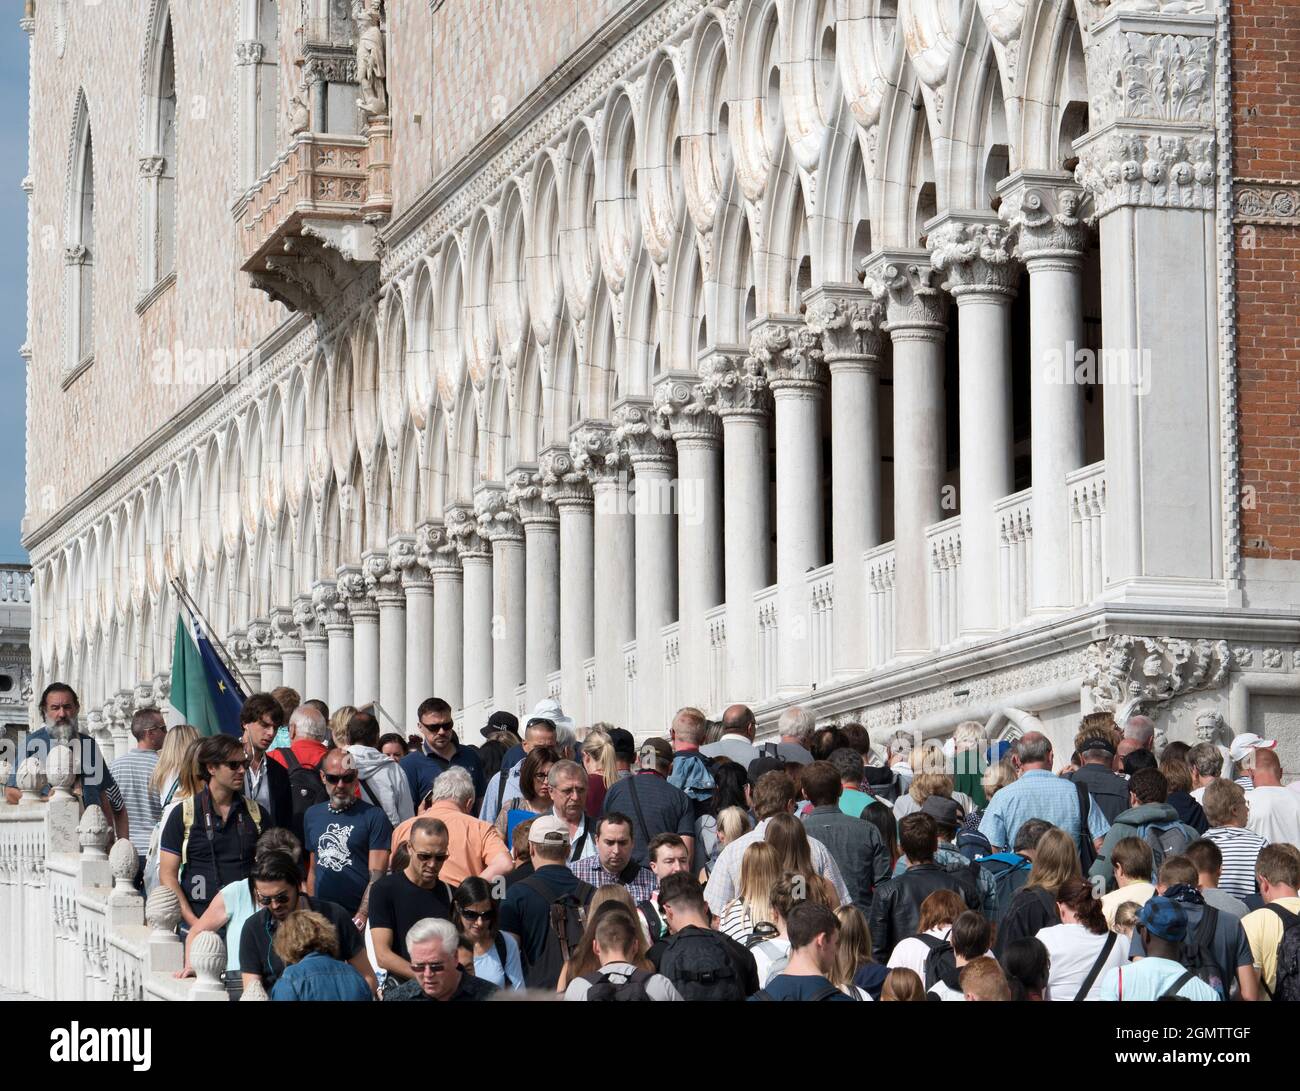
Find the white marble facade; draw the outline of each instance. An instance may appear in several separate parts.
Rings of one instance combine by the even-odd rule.
[[[97,116],[54,57],[60,27],[73,48],[80,12],[41,2],[31,19],[33,100],[66,94],[70,152],[33,136],[33,185],[65,203],[66,261],[32,267],[29,366],[33,406],[50,413],[108,364],[103,345],[135,336],[142,370],[205,309],[180,310],[164,332],[148,325],[150,295],[218,271],[217,306],[249,313],[257,344],[224,375],[173,400],[147,432],[82,474],[75,497],[40,507],[44,462],[29,467],[35,683],[70,680],[97,728],[120,738],[137,703],[165,698],[179,578],[204,609],[254,686],[286,684],[336,705],[376,700],[407,726],[423,696],[442,694],[472,727],[494,706],[521,711],[552,695],[576,718],[661,733],[676,706],[752,702],[765,725],[793,701],[823,716],[942,735],[972,716],[1000,731],[1034,713],[1064,742],[1083,708],[1144,704],[1172,734],[1190,738],[1196,711],[1214,707],[1236,728],[1279,732],[1299,765],[1300,644],[1291,563],[1243,564],[1239,530],[1230,290],[1226,14],[1200,5],[1072,0],[678,0],[640,4],[560,79],[512,104],[468,153],[413,190],[410,91],[428,69],[427,45],[409,39],[475,5],[363,5],[374,17],[294,34],[298,3],[207,4],[177,20],[159,0],[137,4],[145,90],[135,142],[94,141],[95,221],[86,215],[85,139]],[[166,103],[165,50],[173,38],[181,103],[197,34],[209,66],[229,65],[232,154],[234,220],[187,224],[203,186],[185,184],[186,150],[204,152],[197,121]],[[106,303],[112,187],[135,165],[144,284],[136,307]],[[305,177],[316,217],[289,222],[277,207]],[[113,427],[93,404],[74,444]],[[47,337],[41,318],[63,306],[70,319]],[[285,74],[304,59],[301,89]]]

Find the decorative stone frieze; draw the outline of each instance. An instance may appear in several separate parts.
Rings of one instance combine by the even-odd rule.
[[[1225,683],[1235,660],[1226,640],[1194,640],[1165,637],[1118,635],[1090,645],[1085,654],[1084,684],[1091,689],[1094,707],[1099,709],[1131,712],[1139,708],[1148,709],[1189,693],[1218,688]]]

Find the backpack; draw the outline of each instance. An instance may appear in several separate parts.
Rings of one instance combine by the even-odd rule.
[[[1218,910],[1206,904],[1195,933],[1187,936],[1182,945],[1180,961],[1189,972],[1214,988],[1226,999],[1232,982],[1223,979],[1221,970],[1214,958],[1213,940],[1217,924]]]
[[[1161,823],[1148,823],[1139,829],[1138,834],[1151,848],[1153,855],[1153,883],[1163,862],[1167,857],[1181,855],[1187,847],[1198,835],[1183,823],[1176,821]]]
[[[837,987],[831,986],[825,986],[812,996],[807,998],[807,1002],[816,1002],[829,1000],[838,995],[843,995]],[[772,1001],[776,1000],[764,988],[754,994],[754,999],[760,1001]],[[853,999],[857,999],[856,995]]]
[[[992,854],[992,847],[987,838],[976,830],[960,830],[956,837],[955,844],[959,852],[969,861],[973,863],[980,857],[984,857]]]
[[[741,1001],[746,998],[743,984],[727,952],[723,938],[713,932],[687,932],[677,934],[668,940],[659,962],[659,972],[671,981],[686,1001]]]
[[[598,1002],[647,1001],[651,999],[647,992],[646,985],[651,976],[650,972],[643,969],[637,969],[623,983],[615,983],[607,976],[599,972],[587,975],[583,979],[590,984],[585,1000]]]
[[[182,811],[182,833],[181,866],[183,869],[188,864],[188,845],[195,816],[195,797],[191,796],[183,799],[181,803]],[[262,832],[262,816],[259,805],[250,797],[241,797],[246,810],[255,827],[255,842]]]
[[[1088,821],[1091,809],[1091,797],[1087,784],[1081,781],[1074,782],[1077,794],[1079,810],[1079,838],[1080,848],[1079,852],[1082,874],[1086,877],[1098,858],[1096,846],[1090,833]]]
[[[1275,986],[1271,991],[1265,986],[1270,1000],[1300,1002],[1300,917],[1275,903],[1270,903],[1264,907],[1271,910],[1282,920],[1283,933],[1277,949]]]
[[[924,963],[923,985],[927,991],[934,988],[941,980],[951,988],[957,989],[957,969],[954,951],[949,940],[945,940],[919,933],[915,938],[921,940],[929,950]]]
[[[290,748],[281,748],[289,774],[289,779],[292,802],[292,818],[293,828],[300,835],[303,828],[303,816],[310,807],[328,799],[328,793],[317,772],[316,768],[304,766]]]
[[[994,923],[1003,917],[1015,894],[1026,884],[1032,869],[1031,861],[1017,853],[999,853],[980,857],[976,862],[976,866],[991,874],[993,879],[997,897],[994,911],[990,918]]]
[[[528,988],[555,989],[565,965],[580,943],[585,921],[585,909],[596,889],[590,885],[580,881],[576,890],[568,894],[559,895],[543,880],[534,875],[522,881],[520,885],[526,886],[542,896],[548,902],[548,921],[545,939],[541,955],[526,968],[525,983]]]

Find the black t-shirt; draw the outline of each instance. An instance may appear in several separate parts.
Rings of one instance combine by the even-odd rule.
[[[285,970],[284,962],[271,949],[277,925],[268,908],[261,908],[245,922],[240,941],[240,972],[260,974],[267,992]],[[335,903],[301,895],[298,904],[298,909],[306,909],[323,915],[334,925],[339,945],[339,958],[347,962],[364,948],[364,940],[347,911]]]
[[[236,796],[224,822],[213,808],[209,790],[205,789],[195,798],[193,823],[189,832],[187,852],[185,848],[183,804],[174,807],[160,834],[160,850],[186,858],[178,878],[193,912],[199,917],[225,885],[248,877],[252,870],[256,845],[260,830],[249,814],[242,796]],[[262,826],[266,828],[267,816],[262,812]]]
[[[448,920],[452,919],[452,894],[448,884],[438,881],[432,890],[424,890],[412,882],[403,871],[384,876],[372,886],[369,903],[369,922],[372,928],[383,928],[393,930],[392,950],[403,959],[409,958],[405,940],[407,932],[416,922],[430,917]]]
[[[1040,929],[1060,923],[1054,896],[1042,887],[1024,887],[1016,893],[998,926],[995,942],[995,955],[1000,959],[1011,942],[1017,939],[1036,936]]]

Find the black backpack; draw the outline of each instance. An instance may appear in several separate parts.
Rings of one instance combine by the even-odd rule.
[[[1277,950],[1275,986],[1272,990],[1264,987],[1271,1000],[1300,1002],[1300,917],[1275,903],[1269,903],[1265,907],[1275,913],[1282,921],[1283,933]]]
[[[808,998],[806,1002],[817,1002],[826,1001],[843,994],[839,989],[832,985],[824,986],[812,996]],[[775,1002],[775,998],[763,988],[754,994],[754,1000],[764,1002]],[[857,999],[856,995],[851,999]]]
[[[623,983],[615,983],[607,976],[598,972],[588,975],[584,978],[590,985],[585,1000],[601,1002],[646,1001],[652,1000],[645,987],[652,974],[644,969],[637,969]]]
[[[1017,892],[1026,885],[1032,869],[1032,862],[1027,858],[1015,853],[1001,853],[979,858],[976,865],[992,875],[996,894],[996,903],[989,919],[996,924],[1005,914]]]
[[[304,766],[290,748],[286,747],[279,751],[284,757],[289,774],[289,779],[292,802],[292,827],[301,839],[303,830],[303,816],[309,807],[328,800],[328,794],[316,768]]]
[[[534,874],[520,883],[541,895],[547,902],[549,916],[544,946],[540,956],[528,965],[525,972],[525,983],[528,988],[554,989],[558,983],[565,964],[569,962],[581,939],[585,921],[585,909],[596,889],[590,885],[580,881],[576,890],[568,894],[559,894],[542,879]]]
[[[1226,1000],[1232,981],[1224,979],[1222,970],[1215,960],[1213,945],[1218,916],[1218,910],[1206,904],[1195,932],[1187,936],[1182,945],[1180,961],[1184,967],[1207,984],[1217,989]]]
[[[940,981],[954,989],[958,988],[958,973],[953,949],[949,941],[919,933],[915,938],[921,940],[929,950],[924,963],[923,985],[927,992],[935,987]]]
[[[714,932],[694,931],[674,935],[667,941],[659,963],[659,972],[670,980],[686,1001],[741,1001],[746,999],[743,983],[728,953],[723,938]]]

